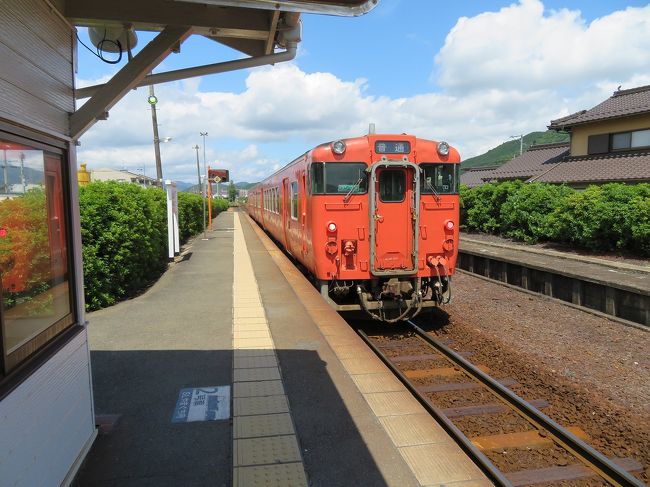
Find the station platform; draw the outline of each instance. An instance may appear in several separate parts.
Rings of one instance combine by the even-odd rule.
[[[492,485],[441,428],[299,272],[242,211],[220,213],[205,238],[197,237],[155,285],[139,297],[88,315],[95,411],[100,433],[74,483],[78,486],[351,486],[452,486],[475,487]],[[204,397],[221,393],[204,416],[197,415]],[[193,408],[188,413],[186,397],[191,398]]]
[[[487,241],[463,234],[460,239],[460,250],[466,252],[479,253],[515,263],[520,263],[535,268],[553,270],[561,274],[578,277],[598,283],[610,283],[621,289],[644,294],[650,294],[650,267],[621,261],[581,255],[549,249],[541,249],[528,245],[504,241],[504,242]]]
[[[650,266],[640,259],[635,261],[607,259],[520,244],[489,237],[478,238],[473,235],[461,234],[457,269],[510,286],[557,299],[588,312],[638,328],[646,330],[650,329]]]

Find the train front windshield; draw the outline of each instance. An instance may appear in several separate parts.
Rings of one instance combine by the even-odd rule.
[[[311,194],[364,194],[367,190],[367,165],[363,163],[333,163],[311,163],[310,170]]]
[[[457,194],[459,191],[459,174],[460,164],[436,163],[423,163],[419,165],[423,173],[422,172],[421,194],[431,194],[435,193],[442,194]]]

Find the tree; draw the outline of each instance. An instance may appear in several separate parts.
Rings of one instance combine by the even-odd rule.
[[[230,202],[234,202],[236,199],[238,195],[238,191],[233,182],[231,180],[228,190],[228,198]]]

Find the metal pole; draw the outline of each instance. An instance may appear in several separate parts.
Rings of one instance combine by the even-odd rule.
[[[203,138],[203,156],[204,172],[207,184],[209,184],[209,181],[207,181],[206,157],[205,152],[205,138],[208,134],[208,132],[200,132],[200,134]],[[206,238],[206,194],[203,194],[203,222],[204,234],[204,238]]]
[[[21,153],[20,156],[21,165],[20,166],[20,174],[21,182],[23,189],[23,194],[27,193],[26,192],[26,183],[24,171],[24,161],[25,157],[24,153]]]
[[[7,149],[5,148],[3,152],[4,152],[4,160],[3,173],[4,189],[4,193],[8,194],[9,192],[8,179],[8,172],[7,153]]]
[[[163,178],[161,161],[160,148],[160,141],[158,131],[157,115],[156,110],[156,103],[150,103],[151,109],[154,139],[155,159],[156,163],[157,185],[162,188],[162,178]],[[150,97],[155,97],[154,89],[153,85],[149,85],[149,93]]]
[[[200,175],[199,154],[199,147],[200,146],[196,145],[192,148],[196,150],[196,156],[197,170],[198,184],[198,188],[199,194],[202,194],[201,175]]]

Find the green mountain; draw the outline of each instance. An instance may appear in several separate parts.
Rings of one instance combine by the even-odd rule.
[[[461,169],[465,170],[473,167],[494,166],[498,166],[506,162],[519,155],[520,151],[520,139],[514,139],[503,143],[481,155],[467,159],[461,162]],[[532,132],[523,136],[523,149],[524,151],[532,145],[537,145],[569,141],[569,134],[549,130],[544,132]]]

